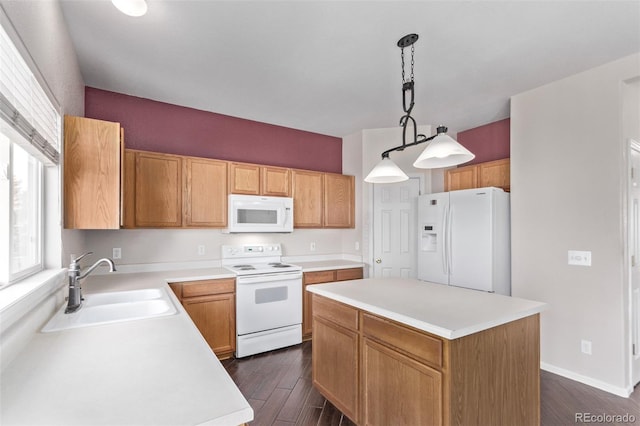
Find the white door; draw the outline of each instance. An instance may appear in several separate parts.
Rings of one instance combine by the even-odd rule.
[[[374,277],[392,277],[415,278],[417,274],[416,268],[417,228],[417,198],[419,194],[420,186],[419,178],[411,178],[406,182],[390,184],[374,184],[374,221],[373,249],[374,257]]]
[[[632,349],[633,353],[632,370],[632,384],[636,384],[640,382],[640,143],[631,140],[629,150],[631,165],[629,192],[629,247],[631,270],[631,289],[632,321],[631,327],[632,331]]]

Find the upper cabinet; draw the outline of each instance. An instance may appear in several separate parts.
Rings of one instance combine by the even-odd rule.
[[[288,197],[291,193],[290,177],[291,173],[290,169],[271,166],[262,166],[254,164],[231,162],[229,165],[229,193],[236,194],[273,196],[279,196]]]
[[[324,173],[324,206],[323,223],[325,227],[340,228],[353,228],[355,225],[355,180],[354,176],[329,173]]]
[[[323,227],[323,211],[324,181],[322,172],[318,172],[302,170],[292,170],[292,192],[294,203],[294,227],[299,228],[319,228]]]
[[[355,228],[355,180],[354,176],[299,170],[292,170],[292,191],[294,202],[294,227],[299,228]]]
[[[125,157],[125,228],[151,227],[155,228],[170,227],[227,227],[227,168],[228,162],[224,161],[140,151],[126,150]]]
[[[136,227],[182,227],[182,163],[183,159],[179,156],[146,152],[135,152],[135,193],[134,222]]]
[[[459,167],[452,169],[446,171],[445,180],[445,191],[450,191],[483,187],[496,187],[504,189],[506,191],[510,191],[510,159],[506,158],[499,160],[491,161],[468,166]]]
[[[185,180],[184,191],[184,225],[190,227],[227,227],[227,175],[228,163],[225,161],[188,157],[184,160],[184,176]]]
[[[121,202],[120,198],[122,179],[121,157],[124,144],[123,133],[119,123],[108,122],[80,117],[65,116],[64,127],[64,228],[81,229],[118,229],[121,224]]]

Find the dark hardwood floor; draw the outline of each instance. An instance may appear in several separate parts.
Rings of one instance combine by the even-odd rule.
[[[296,346],[240,359],[230,359],[222,362],[226,369],[254,410],[254,420],[250,425],[298,425],[341,426],[354,425],[351,421],[320,395],[311,384],[311,342],[305,342]],[[635,423],[611,422],[589,424],[625,425],[634,424],[640,425],[640,389],[636,388],[630,399],[619,397],[542,370],[541,375],[541,425],[546,426],[559,426],[580,424],[576,419],[576,413],[589,413],[593,415],[623,415],[627,414],[635,416]]]

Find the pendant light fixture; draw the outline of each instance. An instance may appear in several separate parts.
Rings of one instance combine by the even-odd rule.
[[[111,0],[114,6],[123,13],[129,16],[136,17],[143,16],[147,11],[147,5],[145,0]]]
[[[417,168],[436,168],[447,167],[464,163],[472,160],[476,156],[445,133],[449,130],[444,126],[437,127],[436,134],[429,137],[417,133],[416,123],[411,114],[414,104],[414,44],[418,39],[418,34],[409,34],[398,41],[397,46],[401,48],[403,109],[405,113],[401,118],[399,123],[402,128],[402,145],[390,149],[382,153],[382,161],[372,169],[365,179],[366,182],[375,183],[393,183],[408,180],[408,176],[389,158],[389,154],[394,151],[402,151],[406,148],[428,142],[429,144],[413,164]],[[405,81],[405,70],[404,51],[405,47],[411,47],[411,62],[409,79]],[[407,144],[407,128],[410,123],[413,130],[412,140]]]

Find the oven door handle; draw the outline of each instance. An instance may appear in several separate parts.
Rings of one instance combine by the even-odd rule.
[[[257,276],[245,277],[237,277],[237,285],[253,284],[257,284],[261,283],[282,281],[289,280],[302,279],[302,272],[296,272],[294,273],[284,273],[266,274]]]

